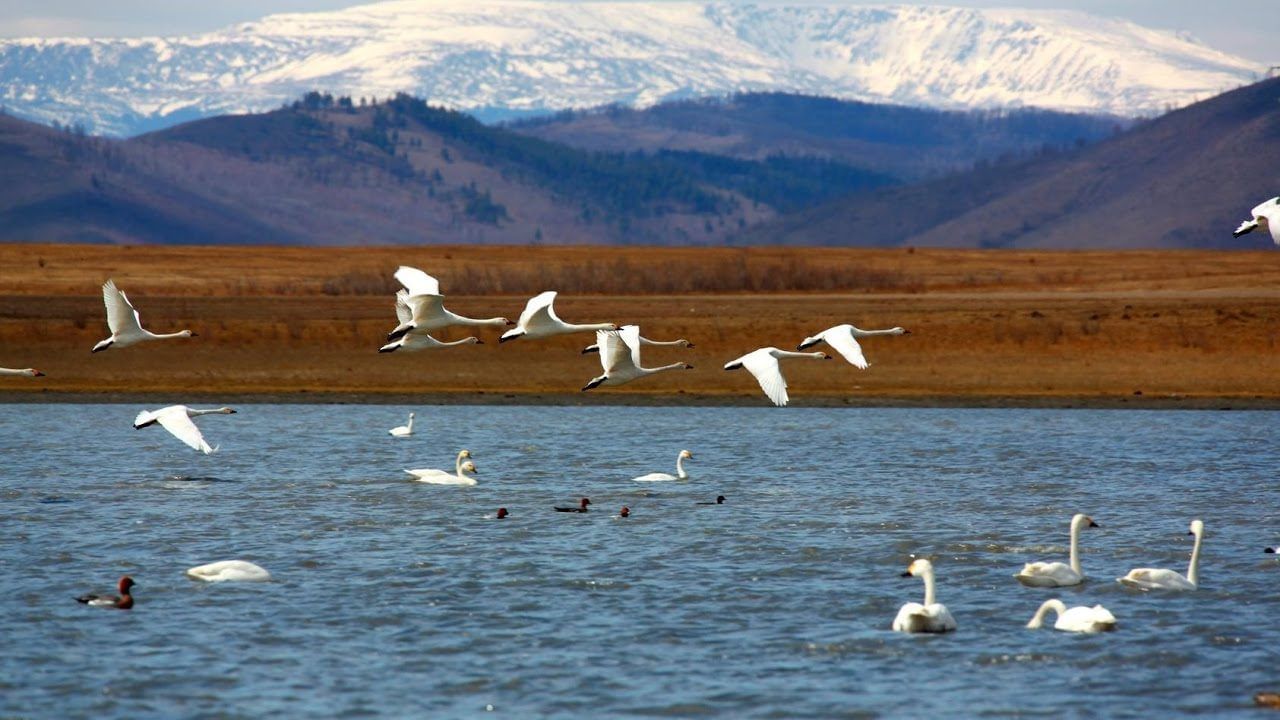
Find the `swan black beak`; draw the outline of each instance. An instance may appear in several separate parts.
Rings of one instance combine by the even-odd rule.
[[[900,577],[912,577],[912,574],[908,571],[901,573]]]
[[[477,339],[475,344],[485,344],[482,339]]]
[[[1100,526],[1099,524],[1094,521],[1091,521],[1089,527],[1095,528],[1099,528]]]
[[[910,330],[904,330],[903,333],[904,335],[911,334],[912,334],[912,331]]]

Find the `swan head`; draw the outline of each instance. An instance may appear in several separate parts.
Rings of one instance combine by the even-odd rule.
[[[415,417],[415,413],[411,412],[409,415],[409,418],[412,419]]]
[[[619,516],[623,518],[629,517],[630,512],[629,507],[624,506],[620,509]]]
[[[225,407],[218,408],[216,412],[223,414],[237,414],[236,410],[232,408],[223,406]]]
[[[37,369],[33,368],[29,368],[23,371],[23,373],[31,377],[42,377],[46,374]]]
[[[502,507],[497,510],[496,517],[498,519],[503,519],[507,517],[509,513],[505,507]]]
[[[1078,513],[1072,517],[1072,527],[1084,527],[1095,528],[1100,527],[1092,518],[1081,513]]]
[[[468,461],[461,466],[461,470],[464,472],[470,472],[468,473],[478,474],[478,470],[472,461]]]
[[[178,333],[179,337],[189,338],[197,336],[196,334],[190,330],[183,330]]]
[[[1193,536],[1200,537],[1203,535],[1204,527],[1202,521],[1198,519],[1191,521],[1189,532],[1188,534]]]
[[[679,458],[684,459],[692,459],[693,457],[692,452],[686,449],[679,452]]]
[[[464,342],[471,344],[484,344],[482,340],[478,337],[470,336],[472,337],[465,338]]]
[[[910,330],[905,329],[901,327],[894,327],[889,331],[893,334],[897,335],[912,334]]]
[[[931,562],[923,558],[912,561],[906,571],[900,576],[905,577],[910,577],[914,576],[918,577],[932,573],[933,569]]]
[[[686,370],[690,370],[694,369],[694,366],[688,363],[684,363],[682,367]]]
[[[125,595],[129,593],[130,589],[136,585],[135,581],[129,576],[122,576],[118,583],[118,591],[121,595]]]
[[[458,456],[460,459],[465,458],[471,458],[472,456],[469,450],[464,449],[460,451]]]
[[[686,339],[681,338],[676,342],[681,346],[687,348],[695,348],[694,344]]]

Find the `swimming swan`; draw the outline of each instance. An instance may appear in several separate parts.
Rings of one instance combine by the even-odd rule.
[[[407,334],[428,334],[433,331],[456,325],[488,327],[504,327],[512,324],[508,319],[501,317],[474,319],[458,315],[443,307],[444,297],[435,278],[416,268],[401,265],[393,276],[406,288],[397,292],[396,309],[399,325],[387,336],[387,340],[396,340]]]
[[[1057,613],[1057,618],[1054,624],[1055,629],[1068,632],[1085,633],[1093,633],[1115,630],[1116,620],[1112,613],[1099,604],[1092,607],[1076,606],[1068,609],[1060,599],[1049,599],[1043,603],[1025,627],[1029,629],[1038,629],[1042,627],[1044,616],[1051,610]]]
[[[851,364],[860,369],[867,369],[869,365],[856,338],[884,335],[897,335],[910,334],[909,330],[899,327],[883,330],[862,330],[850,324],[842,324],[827,329],[814,336],[808,337],[798,345],[797,349],[802,351],[819,343],[825,341]]]
[[[679,339],[672,341],[656,341],[640,336],[639,341],[639,346],[675,346],[693,349],[694,345],[686,339]],[[582,354],[598,353],[600,349],[599,344],[592,344],[581,350]],[[624,325],[618,330],[625,330],[634,326],[628,325]]]
[[[1059,562],[1042,562],[1026,563],[1022,571],[1013,576],[1023,585],[1033,587],[1047,587],[1070,586],[1080,584],[1085,578],[1078,558],[1078,538],[1080,529],[1086,527],[1100,527],[1091,518],[1083,514],[1076,514],[1071,518],[1070,533],[1069,565]]]
[[[402,426],[395,427],[388,431],[391,436],[398,437],[404,437],[411,436],[413,432],[413,427],[415,415],[413,412],[410,412],[408,418],[407,424]]]
[[[747,354],[724,365],[724,370],[733,370],[745,367],[756,379],[764,392],[777,407],[786,406],[789,401],[786,381],[781,372],[779,364],[779,359],[800,358],[831,360],[831,356],[819,352],[807,353],[784,351],[774,347],[765,347]]]
[[[515,328],[507,331],[499,339],[500,343],[523,337],[538,339],[561,334],[586,331],[617,330],[617,325],[610,323],[582,324],[565,323],[555,313],[553,303],[557,294],[555,291],[546,291],[530,299],[520,316]]]
[[[41,377],[45,376],[45,373],[33,368],[18,369],[0,368],[0,376],[16,376],[37,377]]]
[[[468,450],[464,449],[458,455],[455,462],[455,473],[449,473],[445,471],[436,469],[406,469],[405,472],[414,476],[415,481],[432,484],[447,485],[475,486],[477,481],[465,473],[479,474],[476,466],[468,459],[472,456]]]
[[[173,405],[153,411],[142,411],[136,416],[134,424],[135,429],[141,429],[158,423],[186,445],[205,454],[210,454],[216,451],[216,447],[210,447],[191,418],[213,414],[236,414],[235,410],[228,407],[204,410],[196,410],[183,405]]]
[[[224,582],[228,581],[243,582],[265,582],[271,580],[270,573],[265,569],[251,562],[240,560],[226,560],[203,565],[191,568],[186,571],[186,575],[193,579],[208,582]]]
[[[1280,246],[1280,197],[1275,197],[1260,204],[1253,208],[1250,214],[1252,219],[1243,222],[1233,233],[1233,237],[1239,237],[1258,228],[1269,230],[1275,244]]]
[[[190,330],[183,330],[178,332],[165,334],[156,334],[142,328],[140,324],[140,316],[127,299],[125,293],[117,288],[113,281],[109,279],[103,286],[103,293],[108,325],[112,333],[110,337],[97,343],[90,352],[96,353],[114,346],[123,348],[144,341],[177,338],[188,338],[194,335]]]
[[[639,339],[639,327],[632,325],[618,331],[606,330],[597,331],[597,342],[600,348],[600,360],[604,374],[590,380],[581,390],[587,391],[599,386],[621,385],[646,376],[670,370],[683,369],[693,369],[692,365],[681,362],[653,368],[645,368],[641,366]]]
[[[1204,530],[1202,520],[1196,519],[1191,522],[1189,533],[1195,537],[1194,544],[1186,576],[1179,574],[1172,570],[1143,568],[1132,570],[1125,576],[1116,580],[1128,586],[1146,590],[1159,589],[1185,591],[1198,589],[1198,564]]]
[[[910,564],[903,577],[917,576],[923,579],[925,587],[924,603],[907,603],[902,606],[893,622],[892,630],[909,633],[943,633],[956,630],[956,623],[946,606],[936,602],[934,570],[930,561],[926,559],[917,559]]]
[[[691,452],[687,450],[681,450],[677,457],[676,466],[676,475],[672,475],[667,473],[652,473],[633,478],[633,481],[642,482],[653,482],[683,480],[688,480],[690,476],[684,469],[682,464],[685,459],[692,459],[693,457]]]

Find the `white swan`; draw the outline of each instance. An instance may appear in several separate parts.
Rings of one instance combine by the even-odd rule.
[[[1189,533],[1195,537],[1193,548],[1186,576],[1169,569],[1140,568],[1131,570],[1126,576],[1116,579],[1121,583],[1133,587],[1146,590],[1158,589],[1169,590],[1196,590],[1198,586],[1198,565],[1204,529],[1202,520],[1196,519],[1191,522]]]
[[[176,338],[188,338],[194,335],[189,329],[173,333],[156,334],[142,328],[140,324],[140,316],[127,299],[125,293],[117,288],[113,281],[109,279],[103,286],[103,293],[108,325],[112,333],[110,337],[97,343],[91,351],[95,353],[115,346],[123,348],[143,341]]]
[[[899,632],[916,633],[942,633],[956,630],[957,624],[944,604],[936,602],[934,569],[930,561],[926,559],[917,559],[910,564],[903,577],[917,576],[923,579],[925,587],[924,603],[907,603],[902,606],[893,622],[892,629]]]
[[[211,448],[204,439],[200,431],[191,418],[214,414],[236,414],[235,410],[228,407],[204,410],[196,410],[183,405],[174,405],[151,411],[142,411],[136,416],[134,424],[135,429],[141,429],[158,423],[174,436],[190,447],[209,455],[216,451],[216,447]]]
[[[415,481],[432,484],[472,486],[478,484],[475,479],[465,474],[467,473],[478,474],[476,467],[470,459],[471,455],[469,451],[465,449],[458,453],[455,463],[455,474],[436,469],[406,469],[405,472],[413,476]]]
[[[683,338],[671,341],[657,341],[651,340],[639,335],[639,346],[659,346],[693,348],[694,344]],[[582,354],[598,353],[600,349],[599,343],[588,346],[582,350]],[[625,331],[631,327],[637,327],[638,333],[638,326],[624,325],[619,328],[620,331]]]
[[[1068,609],[1060,599],[1049,599],[1043,603],[1026,626],[1027,629],[1038,629],[1042,627],[1044,616],[1051,610],[1058,614],[1053,628],[1063,631],[1081,633],[1093,633],[1115,630],[1116,620],[1113,614],[1101,605],[1091,607],[1077,606]]]
[[[617,325],[610,323],[580,324],[565,323],[555,313],[553,303],[557,294],[555,291],[546,291],[530,299],[520,316],[515,328],[507,331],[500,338],[499,343],[523,337],[535,339],[576,332],[606,330],[617,330]]]
[[[401,333],[393,332],[395,339],[379,348],[380,353],[392,352],[402,349],[407,352],[445,348],[467,344],[484,344],[479,338],[473,336],[450,342],[440,341],[427,334],[428,330],[419,328],[415,329],[412,311],[410,307],[410,296],[402,289],[396,296],[396,313],[402,324],[397,328],[409,326],[411,330]]]
[[[46,374],[34,368],[17,369],[0,368],[0,376],[15,376],[38,377],[42,377]]]
[[[676,466],[676,475],[672,475],[667,473],[652,473],[633,478],[634,481],[641,482],[653,482],[683,480],[688,480],[690,476],[684,469],[682,464],[685,459],[692,459],[694,455],[688,450],[681,450],[677,457]]]
[[[444,296],[440,292],[438,280],[415,267],[400,266],[394,276],[406,289],[397,293],[397,312],[399,324],[388,336],[388,340],[395,340],[408,333],[424,334],[455,325],[490,327],[505,327],[512,324],[508,319],[501,317],[474,319],[458,315],[443,307]],[[407,315],[401,313],[400,302],[405,304]]]
[[[407,424],[402,426],[395,427],[388,431],[391,436],[398,437],[404,437],[411,436],[413,432],[413,427],[415,415],[413,412],[410,412],[408,418]]]
[[[271,580],[270,573],[265,569],[251,562],[240,560],[225,560],[191,568],[186,571],[186,575],[190,578],[207,582],[224,582],[228,581],[243,582],[265,582]]]
[[[1259,204],[1251,210],[1251,219],[1243,222],[1233,233],[1233,237],[1239,237],[1258,228],[1269,230],[1275,244],[1280,246],[1280,197],[1276,197]]]
[[[590,380],[581,390],[586,391],[602,385],[621,385],[642,377],[670,370],[683,369],[693,369],[692,365],[681,362],[653,368],[645,368],[641,366],[639,343],[639,327],[632,325],[617,331],[607,330],[597,331],[597,342],[600,348],[600,360],[604,374]]]
[[[820,352],[807,353],[784,351],[774,347],[765,347],[747,354],[724,365],[724,370],[732,370],[745,367],[757,380],[761,388],[776,406],[786,406],[789,400],[786,381],[781,372],[779,364],[779,359],[797,358],[820,359],[831,360],[830,356]]]
[[[1070,586],[1080,584],[1084,579],[1078,555],[1078,536],[1082,527],[1099,527],[1090,517],[1078,513],[1071,518],[1070,529],[1069,565],[1059,562],[1040,562],[1026,563],[1021,571],[1014,576],[1023,585],[1033,587],[1047,587]]]
[[[797,349],[802,351],[819,343],[825,341],[851,364],[860,369],[867,369],[869,365],[856,338],[884,335],[897,335],[910,334],[909,330],[899,327],[883,330],[862,330],[850,324],[843,324],[826,329],[814,336],[808,337],[798,345]]]

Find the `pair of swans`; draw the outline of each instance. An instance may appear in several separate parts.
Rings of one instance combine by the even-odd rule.
[[[1233,237],[1239,237],[1258,229],[1268,230],[1275,244],[1280,246],[1280,197],[1275,197],[1260,204],[1253,208],[1250,214],[1250,219],[1243,222],[1233,233]]]
[[[902,335],[910,332],[900,327],[869,331],[860,329],[848,324],[832,327],[804,340],[799,344],[796,352],[786,351],[773,347],[761,348],[724,364],[724,370],[746,369],[753,375],[768,398],[778,407],[786,406],[789,401],[787,382],[782,374],[779,361],[785,359],[833,359],[823,352],[798,352],[821,342],[826,342],[838,352],[851,364],[864,370],[868,365],[856,338],[879,335]]]
[[[118,289],[113,280],[109,279],[103,286],[103,294],[109,328],[111,332],[110,337],[97,343],[90,352],[96,353],[114,347],[122,348],[146,341],[193,337],[194,333],[188,330],[164,334],[156,334],[142,328],[139,315],[127,298],[124,292]]]
[[[692,459],[694,455],[688,450],[681,450],[677,457],[676,464],[676,475],[658,472],[648,474],[633,478],[633,481],[642,482],[654,482],[684,480],[688,480],[690,476],[685,470],[683,466],[683,461],[687,459]]]
[[[644,368],[641,363],[640,352],[641,340],[638,326],[628,324],[619,330],[597,330],[597,345],[603,374],[590,380],[581,390],[587,391],[602,385],[610,386],[626,384],[639,378],[671,370],[684,369],[693,369],[692,365],[681,362],[653,368]]]
[[[174,405],[151,411],[142,411],[136,417],[134,423],[135,430],[158,424],[188,446],[207,455],[216,451],[218,447],[210,447],[191,418],[214,414],[236,414],[235,410],[229,407],[201,410],[190,408],[184,405]]]
[[[396,309],[398,324],[387,336],[390,343],[382,347],[379,352],[388,352],[403,348],[409,351],[428,349],[480,342],[476,337],[449,343],[443,343],[430,337],[430,332],[458,325],[477,327],[505,327],[511,324],[508,319],[501,317],[474,319],[458,315],[443,307],[444,297],[441,293],[438,280],[419,269],[401,265],[393,275],[405,288],[396,294]],[[414,338],[399,342],[408,335]]]
[[[1058,562],[1041,562],[1027,563],[1022,570],[1014,576],[1023,585],[1033,587],[1056,587],[1077,585],[1083,582],[1084,576],[1079,559],[1078,550],[1078,540],[1081,529],[1100,527],[1088,516],[1078,513],[1071,518],[1070,531],[1069,564]]]
[[[192,579],[208,582],[265,582],[271,580],[271,575],[266,569],[249,561],[239,560],[225,560],[191,568],[186,571],[186,575]]]
[[[408,418],[407,424],[402,426],[395,427],[388,431],[391,436],[396,437],[407,437],[412,435],[415,415],[413,412],[410,412]]]
[[[34,368],[17,369],[0,368],[0,376],[15,376],[38,377],[42,377],[46,374]]]
[[[471,456],[469,450],[464,449],[458,453],[455,462],[455,472],[451,473],[437,469],[406,469],[405,472],[413,476],[415,481],[432,484],[443,485],[472,486],[476,485],[477,481],[466,473],[479,474],[475,464],[470,460]]]

